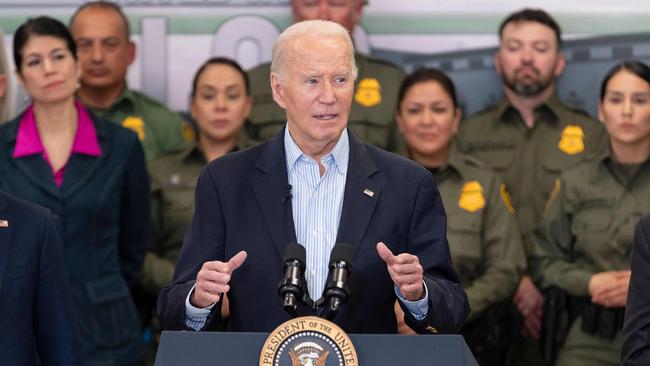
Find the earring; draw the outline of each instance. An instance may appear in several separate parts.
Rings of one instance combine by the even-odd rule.
[[[75,86],[75,90],[79,90],[81,86],[81,83],[78,81],[77,81]]]

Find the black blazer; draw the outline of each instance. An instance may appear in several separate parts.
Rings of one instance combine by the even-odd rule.
[[[418,322],[407,312],[406,322],[420,332],[455,332],[461,327],[469,310],[466,296],[451,265],[446,233],[446,218],[443,205],[430,173],[415,163],[360,141],[350,133],[350,157],[337,242],[346,242],[354,246],[353,270],[350,280],[351,298],[334,320],[347,332],[364,333],[396,333],[396,322],[394,313],[395,291],[385,264],[376,252],[376,242],[383,241],[396,253],[409,252],[417,255],[424,269],[429,295],[429,311],[425,319]],[[164,329],[184,329],[185,300],[203,263],[207,261],[228,259],[241,250],[248,251],[248,257],[242,266],[233,273],[230,284],[230,326],[233,331],[267,332],[289,319],[276,292],[282,273],[282,253],[287,243],[296,241],[290,201],[286,199],[288,192],[288,177],[286,167],[283,130],[267,143],[239,152],[229,154],[209,164],[202,172],[197,185],[195,214],[183,246],[172,284],[161,291],[158,301],[158,311]],[[214,329],[220,315],[216,305],[204,329]],[[372,197],[363,193],[366,188],[375,193]],[[300,313],[310,313],[305,308]]]
[[[13,154],[20,117],[0,127],[0,189],[19,197],[46,207],[52,211],[62,240],[65,261],[72,288],[73,301],[76,307],[75,317],[81,341],[83,355],[87,364],[125,364],[135,362],[140,358],[142,339],[138,316],[128,288],[138,275],[148,244],[149,224],[148,181],[142,149],[135,133],[110,122],[93,116],[93,120],[102,152],[101,157],[72,154],[67,164],[63,183],[60,188],[55,185],[50,167],[39,154],[15,159]]]
[[[621,356],[622,364],[633,366],[650,365],[650,214],[641,219],[636,228],[631,264],[632,273],[629,288],[623,331],[623,342]]]
[[[36,353],[43,365],[81,365],[77,336],[74,327],[70,290],[60,245],[51,213],[42,207],[11,197],[0,191],[0,365],[36,365]]]

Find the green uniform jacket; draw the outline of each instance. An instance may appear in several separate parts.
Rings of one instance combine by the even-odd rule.
[[[194,213],[194,194],[198,177],[203,167],[207,164],[203,154],[197,146],[192,146],[163,157],[152,160],[148,163],[148,168],[151,179],[151,197],[152,241],[144,261],[141,273],[140,285],[148,292],[156,296],[160,289],[171,282],[176,262],[179,256],[185,233],[189,227]],[[256,143],[246,138],[242,133],[234,150],[241,150]]]
[[[553,96],[547,102],[536,109],[534,128],[528,129],[517,110],[505,99],[496,105],[471,117],[461,124],[459,134],[462,151],[475,157],[484,162],[498,173],[506,185],[511,196],[522,235],[526,236],[541,222],[545,206],[554,187],[555,180],[563,170],[582,161],[594,151],[598,151],[606,142],[606,132],[602,125],[581,111],[569,108]],[[529,257],[534,246],[526,239],[525,244],[526,253]]]
[[[190,126],[183,121],[179,115],[169,110],[162,104],[136,91],[126,89],[123,93],[108,110],[88,108],[97,115],[119,124],[136,132],[145,152],[145,158],[149,160],[186,147],[188,144],[182,132]]]
[[[447,234],[451,252],[453,265],[457,272],[468,297],[471,309],[469,321],[477,317],[490,306],[511,297],[516,289],[526,264],[523,247],[515,217],[508,211],[504,188],[497,176],[474,158],[460,153],[452,143],[447,164],[435,173],[436,180],[447,215]]]
[[[610,150],[607,148],[592,161],[588,161],[564,172],[558,180],[544,223],[534,233],[535,250],[542,276],[542,287],[557,286],[564,289],[573,296],[588,296],[588,284],[591,276],[598,272],[630,269],[630,255],[633,244],[634,227],[641,217],[650,212],[650,159],[645,161],[635,175],[630,177],[620,171],[619,167],[612,163]]]
[[[405,155],[404,143],[398,131],[394,117],[399,88],[404,75],[403,71],[393,64],[356,53],[355,58],[359,71],[355,86],[355,92],[350,113],[348,126],[359,138],[380,148],[399,153]],[[250,136],[261,141],[266,141],[275,135],[286,124],[286,113],[274,102],[270,82],[270,64],[263,64],[249,71],[248,75],[251,83],[251,94],[253,98],[253,106],[249,119],[247,130]]]

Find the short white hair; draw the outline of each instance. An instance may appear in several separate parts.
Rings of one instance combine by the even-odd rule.
[[[354,54],[354,46],[351,38],[347,30],[337,23],[331,21],[319,20],[307,20],[293,24],[280,34],[273,46],[272,52],[271,73],[275,73],[280,80],[284,80],[286,73],[286,50],[295,39],[307,36],[311,36],[316,38],[339,37],[345,41],[349,52],[352,79],[356,80],[358,72],[356,65]]]

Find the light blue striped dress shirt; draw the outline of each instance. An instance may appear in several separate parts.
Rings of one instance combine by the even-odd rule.
[[[325,169],[324,176],[320,176],[318,163],[310,157],[304,154],[296,144],[286,128],[284,139],[288,177],[288,181],[292,188],[292,204],[293,218],[297,242],[305,247],[307,258],[305,275],[311,297],[315,301],[321,297],[328,273],[328,266],[330,254],[336,240],[343,203],[349,157],[349,139],[347,130],[344,130],[339,140],[330,153],[321,158],[321,163]]]

